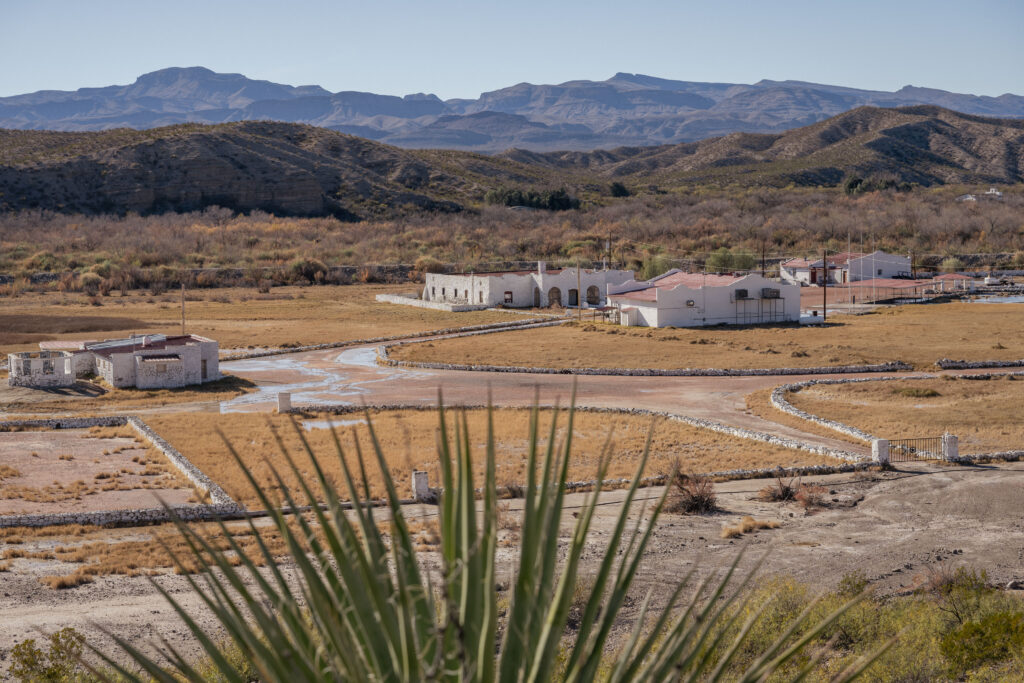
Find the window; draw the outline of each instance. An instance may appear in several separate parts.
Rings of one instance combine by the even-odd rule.
[[[883,271],[882,269],[877,269],[877,275],[880,276],[882,275]]]
[[[464,297],[463,297],[467,302],[470,301],[468,294],[468,290],[464,290]]]
[[[514,299],[512,291],[504,291],[504,304],[512,304]]]
[[[431,289],[431,297],[432,299],[436,297],[436,288],[432,286]]]
[[[47,359],[43,361],[43,370],[42,370],[44,374],[54,374],[54,365],[53,360]]]
[[[22,360],[22,373],[25,375],[31,375],[31,360],[27,359]]]
[[[484,294],[482,290],[478,293],[478,297],[479,303],[483,303],[484,298]]]
[[[446,288],[442,287],[442,298],[446,297]]]

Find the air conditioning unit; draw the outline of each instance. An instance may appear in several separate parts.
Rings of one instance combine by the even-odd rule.
[[[776,288],[762,288],[761,293],[762,298],[769,299],[780,299],[780,290]]]
[[[749,298],[747,289],[736,289],[734,295],[736,300],[743,300]]]

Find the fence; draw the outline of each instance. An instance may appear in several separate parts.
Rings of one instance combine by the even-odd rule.
[[[896,439],[889,440],[889,456],[890,462],[904,462],[922,460],[944,459],[945,455],[943,443],[943,437],[928,437],[926,438]]]

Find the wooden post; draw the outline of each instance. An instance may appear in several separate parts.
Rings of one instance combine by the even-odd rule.
[[[181,284],[181,335],[183,336],[186,334],[185,329],[185,285],[183,281]]]

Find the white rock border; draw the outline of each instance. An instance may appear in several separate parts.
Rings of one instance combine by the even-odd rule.
[[[914,370],[912,366],[901,361],[869,365],[837,366],[824,366],[801,368],[729,368],[725,369],[705,368],[666,369],[646,368],[560,368],[426,362],[391,359],[387,350],[392,347],[425,342],[419,339],[406,339],[383,344],[377,347],[377,364],[384,366],[423,369],[533,374],[626,376],[763,376],[786,375],[842,374],[907,371]],[[502,330],[482,330],[445,335],[449,339],[490,333]],[[520,325],[513,329],[526,329],[561,324],[566,321],[559,321]]]
[[[124,415],[86,418],[55,418],[16,420],[0,422],[0,428],[39,428],[50,430],[87,428],[97,426],[129,426],[158,450],[200,491],[209,495],[212,503],[195,505],[189,504],[160,507],[80,512],[0,515],[0,528],[25,526],[34,527],[75,524],[132,526],[171,521],[175,517],[185,521],[198,521],[220,519],[242,515],[246,512],[245,508],[234,500],[183,455],[161,437],[139,417]]]
[[[786,397],[786,393],[798,391],[804,388],[817,385],[844,384],[867,382],[936,379],[940,375],[922,374],[920,375],[885,377],[851,378],[811,380],[803,382],[780,385],[771,392],[770,401],[773,406],[783,412],[867,442],[880,438],[853,426],[806,412],[792,405]],[[1017,450],[991,453],[963,455],[947,460],[956,463],[970,463],[981,460],[998,460],[1015,461],[1024,458],[1024,451]],[[969,375],[952,375],[958,380],[979,381],[990,380],[1005,377],[1023,377],[1024,372],[1011,372],[1007,373],[989,373]]]
[[[781,437],[771,434],[728,425],[703,418],[697,418],[668,412],[637,408],[623,408],[578,406],[574,409],[579,412],[632,415],[658,417],[684,423],[695,427],[750,440],[826,456],[851,463],[866,462],[870,457],[855,453]],[[304,404],[287,410],[286,414],[323,413],[344,415],[362,412],[366,410],[403,410],[436,411],[438,406],[419,404],[376,404],[361,406],[346,404]],[[712,473],[713,476],[726,476],[737,478],[765,470],[738,470]],[[472,409],[488,409],[486,404],[461,404],[457,406],[445,406],[445,410]],[[550,405],[541,405],[542,409],[555,407]],[[508,408],[503,406],[495,408]]]

